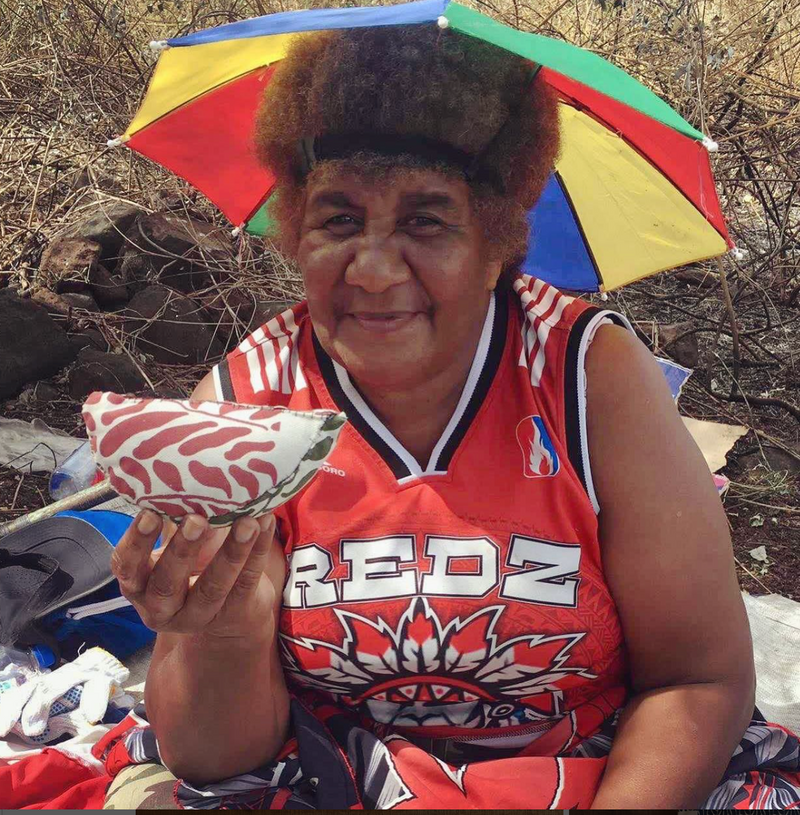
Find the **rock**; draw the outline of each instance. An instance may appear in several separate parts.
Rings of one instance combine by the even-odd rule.
[[[81,309],[92,312],[98,312],[99,308],[97,303],[90,293],[68,292],[61,295],[62,300],[66,302],[72,309]]]
[[[35,288],[31,294],[31,300],[40,305],[50,314],[67,315],[70,309],[69,304],[64,300],[62,295],[57,294],[45,288]]]
[[[218,335],[228,339],[228,347],[238,343],[237,336],[241,340],[274,317],[296,303],[284,300],[258,300],[240,289],[233,288],[223,292],[211,292],[195,298],[200,301],[213,324],[218,326]]]
[[[18,397],[18,401],[23,404],[28,404],[37,403],[46,404],[58,400],[61,396],[60,392],[52,384],[45,382],[37,382],[36,384],[25,389]]]
[[[129,298],[129,290],[121,275],[112,275],[102,264],[97,263],[90,269],[88,278],[91,291],[98,304],[106,308],[114,308],[125,304]]]
[[[102,352],[92,347],[86,347],[79,353],[77,361],[70,371],[68,380],[70,394],[73,399],[81,400],[96,390],[108,390],[120,393],[137,392],[147,387],[147,383],[135,365],[127,356]]]
[[[194,364],[218,357],[223,351],[222,343],[214,337],[214,326],[205,322],[199,305],[189,298],[158,285],[152,285],[135,295],[129,303],[127,311],[129,318],[126,322],[126,331],[135,333],[137,349],[141,352],[151,354],[156,361],[168,363],[187,363]]]
[[[103,335],[99,330],[90,328],[80,333],[76,334],[70,336],[70,341],[75,349],[76,354],[85,347],[92,347],[105,353],[108,349],[108,345]]]
[[[143,253],[133,246],[127,246],[123,251],[116,269],[117,274],[131,291],[135,292],[143,290],[148,285],[148,281],[155,281],[158,277],[159,268],[149,255]]]
[[[756,451],[742,455],[738,459],[738,463],[746,470],[753,470],[763,465],[765,459],[771,471],[780,472],[786,471],[793,476],[800,475],[800,460],[784,450],[767,444],[763,444],[760,451]]]
[[[0,399],[18,395],[25,384],[53,375],[74,358],[74,351],[64,330],[54,322],[43,307],[32,301],[20,299],[12,291],[4,290],[0,292]]]
[[[88,277],[90,269],[99,259],[101,248],[99,243],[82,238],[71,238],[57,237],[46,246],[41,259],[39,271],[36,277],[37,284],[60,294],[67,292],[80,292],[88,289]]]
[[[133,280],[156,281],[187,293],[211,283],[210,271],[218,264],[230,256],[230,242],[222,229],[196,219],[184,217],[174,213],[161,212],[139,217],[127,235],[129,243],[125,250],[119,270],[126,282]]]
[[[698,269],[685,269],[673,272],[674,278],[686,284],[708,289],[714,287],[718,281],[718,277],[715,273],[705,271]]]
[[[101,247],[101,258],[106,259],[117,257],[123,244],[125,234],[130,230],[136,218],[143,211],[138,207],[121,201],[100,202],[59,234],[66,238],[83,238],[97,242]]]
[[[699,347],[696,333],[686,333],[694,330],[694,325],[690,322],[682,322],[675,324],[658,326],[659,345],[679,364],[692,369],[696,368],[699,362]]]

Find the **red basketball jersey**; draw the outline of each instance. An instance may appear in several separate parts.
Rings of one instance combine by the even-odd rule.
[[[559,753],[588,736],[625,701],[626,664],[618,615],[603,574],[594,494],[588,462],[584,413],[584,355],[598,325],[620,317],[567,296],[539,280],[520,275],[511,291],[493,295],[463,394],[428,463],[420,466],[376,417],[346,372],[318,344],[305,303],[277,316],[243,342],[214,372],[218,398],[252,404],[284,405],[297,410],[324,408],[343,410],[349,419],[324,467],[307,488],[276,512],[289,567],[280,625],[283,665],[292,688],[322,695],[380,725],[412,737],[465,737],[490,746],[522,747],[551,730],[547,749]]]

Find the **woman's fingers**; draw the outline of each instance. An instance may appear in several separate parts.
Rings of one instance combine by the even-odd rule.
[[[144,595],[151,569],[150,556],[162,528],[162,522],[160,516],[149,510],[141,511],[125,533],[113,551],[111,559],[112,572],[118,580],[122,594],[132,602],[136,602]]]
[[[188,515],[153,566],[145,591],[142,603],[146,616],[145,623],[154,628],[164,627],[175,617],[184,605],[189,585],[189,580],[199,548],[209,529],[207,521],[199,515]]]
[[[181,626],[196,627],[206,625],[220,612],[246,564],[255,545],[261,537],[261,529],[258,522],[251,518],[241,518],[235,522],[222,546],[194,583],[187,598],[184,611],[181,615]]]
[[[226,602],[226,610],[240,601],[246,601],[247,596],[253,593],[258,586],[262,576],[266,572],[273,548],[273,543],[275,527],[275,518],[272,514],[261,517],[258,521],[259,531],[248,556],[237,578],[228,595]]]

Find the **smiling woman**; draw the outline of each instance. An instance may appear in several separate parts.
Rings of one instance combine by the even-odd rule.
[[[197,398],[345,412],[349,420],[319,477],[257,529],[239,524],[223,542],[211,536],[201,519],[189,517],[155,565],[148,561],[160,524],[147,514],[115,550],[122,589],[160,632],[145,697],[161,760],[178,776],[177,798],[186,807],[357,808],[571,808],[788,807],[800,805],[800,754],[795,736],[754,716],[752,654],[725,518],[704,460],[681,423],[660,370],[622,317],[571,297],[516,269],[527,239],[525,214],[542,191],[559,147],[554,101],[531,63],[455,32],[397,27],[304,35],[276,69],[258,118],[257,149],[279,179],[274,214],[284,249],[298,260],[308,299],[262,326],[198,385]],[[130,753],[149,755],[135,738]]]
[[[455,409],[474,356],[490,298],[500,273],[500,262],[489,262],[466,180],[434,170],[387,168],[380,178],[342,166],[341,159],[317,178],[313,172],[306,187],[308,199],[300,230],[297,257],[304,274],[311,317],[319,343],[370,395],[370,402],[417,459],[427,458]],[[414,405],[428,404],[428,410],[421,412]]]

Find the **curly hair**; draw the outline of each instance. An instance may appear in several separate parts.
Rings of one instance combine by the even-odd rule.
[[[299,145],[302,139],[325,134],[364,133],[422,137],[447,144],[478,158],[481,172],[470,184],[471,200],[492,257],[501,260],[506,269],[520,262],[525,255],[528,236],[527,211],[537,202],[560,150],[556,96],[528,61],[485,42],[433,26],[410,25],[312,33],[299,36],[277,68],[264,94],[256,119],[255,141],[259,158],[275,174],[277,194],[270,199],[270,213],[279,230],[276,238],[285,252],[293,256],[297,247],[306,184],[316,171],[304,178]],[[347,159],[349,169],[368,173],[376,167],[376,155],[360,152]],[[420,167],[418,156],[392,156],[391,165],[399,169]],[[447,172],[453,169],[442,166],[435,168]],[[480,180],[491,176],[497,183]]]

